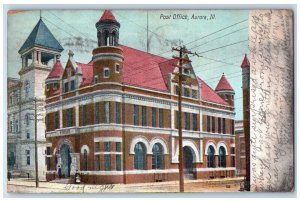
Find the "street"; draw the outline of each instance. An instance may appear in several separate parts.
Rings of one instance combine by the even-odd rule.
[[[151,183],[127,184],[117,184],[97,185],[75,184],[69,184],[49,182],[39,182],[39,188],[36,188],[34,180],[30,179],[12,179],[8,183],[7,187],[7,191],[11,193],[91,193],[114,192],[112,193],[121,192],[149,192],[153,193],[158,192],[178,192],[179,188],[179,184],[178,181]],[[241,178],[224,178],[226,179],[203,180],[185,180],[185,192],[239,192],[240,186]]]

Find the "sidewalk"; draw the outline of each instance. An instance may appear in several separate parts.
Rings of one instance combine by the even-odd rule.
[[[85,193],[120,192],[178,192],[179,186],[179,182],[177,181],[160,182],[152,183],[125,184],[94,185],[86,184],[66,184],[50,182],[39,182],[39,188],[36,188],[34,179],[29,179],[19,178],[17,179],[12,179],[8,183],[8,192],[21,193]],[[185,180],[185,191],[188,192],[238,192],[242,178],[224,178],[226,179],[198,180]]]

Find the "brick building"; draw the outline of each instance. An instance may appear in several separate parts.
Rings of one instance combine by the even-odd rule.
[[[246,163],[245,144],[245,137],[243,124],[243,120],[236,120],[235,123],[235,149],[236,167],[236,175],[239,176],[245,176],[246,174]]]
[[[106,10],[96,24],[97,31],[98,45],[92,52],[92,60],[87,64],[77,62],[73,52],[69,51],[69,58],[64,69],[58,59],[46,81],[46,138],[48,143],[47,152],[47,180],[54,180],[60,173],[62,177],[72,179],[77,169],[82,177],[82,182],[99,184],[108,183],[131,183],[178,180],[178,122],[177,101],[178,87],[175,81],[178,70],[174,65],[179,61],[162,57],[138,50],[118,43],[120,25],[110,10]],[[188,78],[190,85],[184,86],[183,95],[183,111],[182,115],[184,166],[185,177],[195,179],[203,179],[235,176],[235,165],[231,154],[235,145],[234,126],[234,91],[223,74],[215,90],[210,87],[194,73],[191,63],[186,63],[187,70],[183,72]]]

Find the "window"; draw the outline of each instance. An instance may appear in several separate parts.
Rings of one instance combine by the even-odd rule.
[[[110,155],[109,154],[105,154],[104,157],[105,171],[110,171],[111,169]]]
[[[54,113],[54,125],[55,129],[58,129],[59,127],[59,120],[60,122],[59,117],[59,112],[58,111]]]
[[[95,170],[98,171],[100,170],[100,155],[95,155]]]
[[[234,121],[235,120],[231,120],[231,134],[235,134]]]
[[[94,83],[98,83],[99,82],[99,78],[98,75],[95,75],[94,78]]]
[[[175,126],[178,130],[179,126],[179,111],[176,111],[175,118],[176,121]]]
[[[235,167],[235,156],[231,156],[231,167]]]
[[[17,119],[15,125],[15,132],[18,133],[19,132],[18,129],[19,131],[18,125],[19,127],[19,123]]]
[[[163,118],[164,120],[163,113],[163,109],[159,109],[159,127],[162,128],[163,128]]]
[[[210,132],[210,116],[207,116],[207,132]]]
[[[82,118],[81,116],[82,121],[82,125],[86,125],[87,123],[87,105],[83,105],[82,108]]]
[[[186,97],[190,97],[190,93],[188,88],[184,88],[184,96]]]
[[[48,147],[46,149],[46,155],[51,155],[51,149],[52,148]]]
[[[219,150],[219,159],[218,163],[219,165],[217,166],[222,167],[226,167],[226,158],[225,154],[226,156],[225,149],[224,147],[220,147]]]
[[[95,142],[94,145],[95,143],[95,152],[99,152],[100,151],[99,142]]]
[[[116,113],[115,111],[116,115],[115,113],[116,119],[116,123],[120,124],[121,122],[121,104],[118,102],[115,103],[115,107]]]
[[[26,150],[26,164],[29,165],[30,165],[30,150]]]
[[[117,64],[115,66],[115,72],[118,73],[120,72],[120,66],[121,65]]]
[[[65,83],[64,84],[64,92],[68,92],[69,90],[69,83],[67,82]]]
[[[30,139],[30,133],[28,131],[26,137],[28,139]]]
[[[26,114],[25,117],[26,126],[29,126],[29,114]]]
[[[134,150],[134,168],[138,170],[145,170],[146,168],[146,148],[144,144],[140,142],[136,144]]]
[[[152,154],[153,152],[152,159],[152,169],[163,169],[164,159],[163,152],[163,148],[161,144],[159,143],[155,143],[152,149]]]
[[[25,97],[28,97],[30,85],[30,83],[31,82],[27,81],[25,83]]]
[[[110,119],[110,108],[109,103],[110,102],[106,101],[104,103],[104,113],[105,117],[103,118],[105,118],[104,122],[107,123],[109,123]]]
[[[226,122],[224,117],[223,120],[223,134],[226,134]]]
[[[110,152],[110,142],[104,142],[104,151],[106,152]]]
[[[193,89],[192,90],[192,98],[195,98],[196,100],[197,96],[197,90]]]
[[[71,80],[70,84],[71,82],[71,90],[70,88],[71,91],[75,90],[75,80]]]
[[[99,102],[95,103],[94,108],[94,123],[97,124],[100,122],[99,117],[99,103],[97,103]]]
[[[134,105],[133,120],[134,118],[134,125],[139,125],[139,117],[138,119],[139,115],[138,117],[139,113],[139,110],[137,105]]]
[[[215,133],[215,117],[212,117],[212,132]]]
[[[56,90],[58,88],[58,84],[57,83],[53,83],[53,90]]]
[[[66,125],[67,127],[71,127],[73,124],[73,108],[70,108],[66,110],[67,120],[67,124]]]
[[[121,152],[121,142],[116,142],[116,152]]]
[[[176,85],[175,90],[175,94],[178,95],[179,95],[179,87],[180,86]]]
[[[146,106],[142,106],[142,126],[146,126],[147,125],[146,116]]]
[[[221,123],[221,119],[222,118],[218,117],[218,133],[221,133],[221,128],[222,130]]]
[[[9,102],[11,106],[13,103],[13,95],[10,95],[9,99],[10,101]]]
[[[83,156],[83,170],[86,171],[88,170],[88,156],[87,151],[88,150],[84,149]]]
[[[118,154],[116,156],[116,170],[119,171],[121,170],[121,156],[122,155]]]
[[[231,147],[231,154],[235,154],[235,147]]]
[[[108,78],[110,75],[109,68],[104,68],[104,78]]]
[[[18,103],[20,100],[20,90],[17,90],[15,95],[16,97],[16,102]]]
[[[208,150],[207,163],[208,163],[207,167],[209,168],[213,168],[215,167],[214,162],[214,157],[215,151],[213,147],[214,146],[209,146]]]
[[[192,127],[194,131],[197,131],[197,114],[192,114]]]
[[[190,118],[189,113],[186,113],[185,111],[184,115],[185,125],[185,130],[189,130],[190,128]]]
[[[10,132],[13,132],[13,121],[10,121]]]
[[[157,123],[156,118],[157,114],[155,113],[157,112],[156,109],[157,108],[152,107],[152,127],[156,127]]]

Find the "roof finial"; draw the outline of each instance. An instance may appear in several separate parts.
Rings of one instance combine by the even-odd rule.
[[[73,58],[74,54],[72,50],[69,50],[69,54],[68,52],[69,58]]]
[[[42,10],[40,10],[40,19],[42,19]]]

